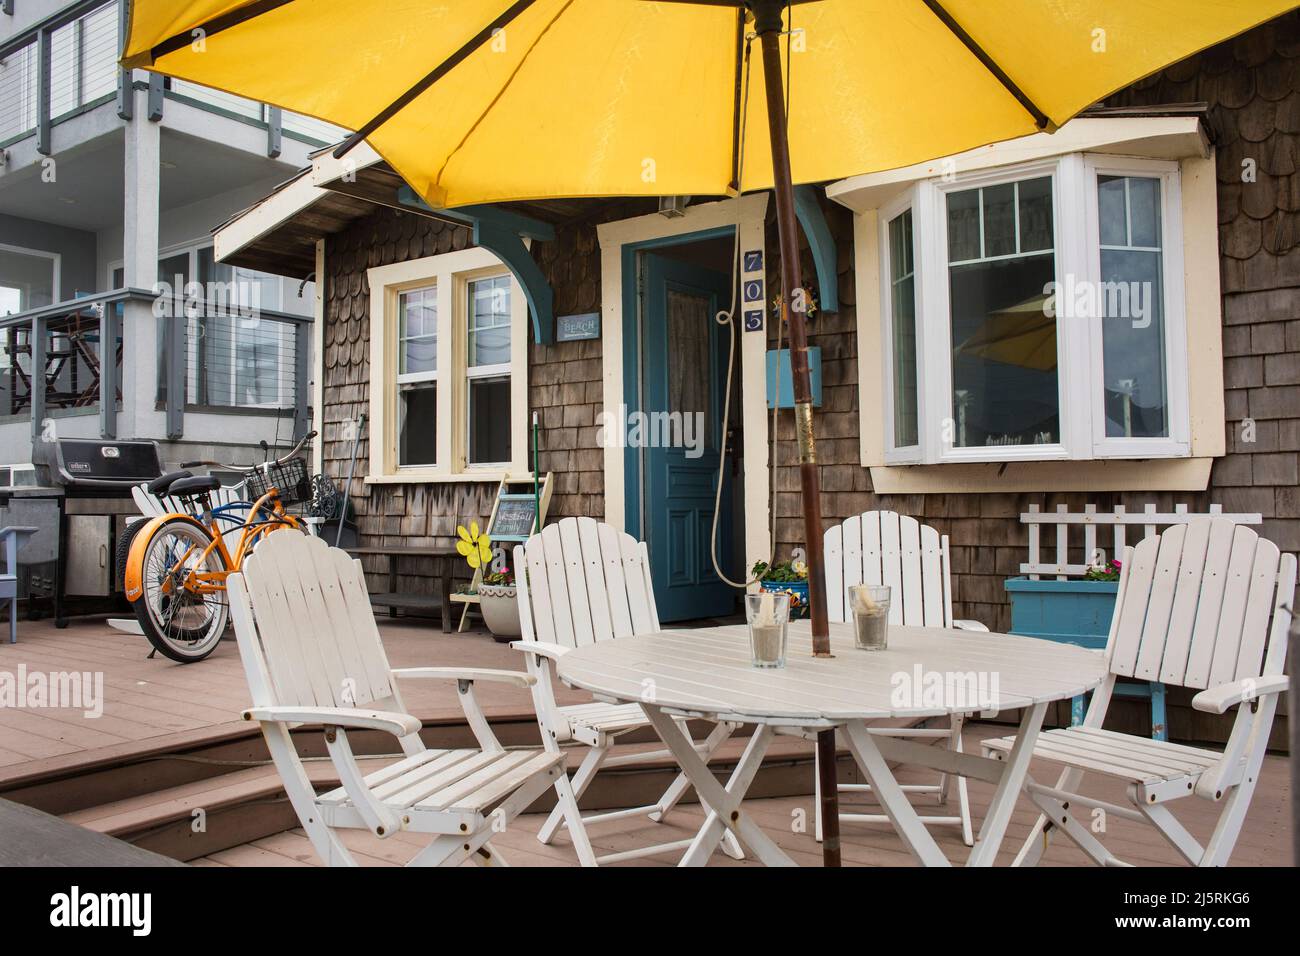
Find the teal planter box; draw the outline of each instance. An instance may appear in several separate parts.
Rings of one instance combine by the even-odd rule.
[[[1108,637],[1116,600],[1118,582],[1079,580],[1032,580],[1025,578],[1012,578],[1004,581],[1011,605],[1011,633],[1104,650]]]

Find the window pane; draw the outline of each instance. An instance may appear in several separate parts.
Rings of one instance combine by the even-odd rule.
[[[437,310],[436,289],[428,288],[401,293],[399,300],[399,373],[437,372]]]
[[[948,194],[947,198],[949,261],[961,261],[979,258],[981,254],[979,189],[972,189]]]
[[[511,460],[510,419],[510,378],[506,376],[470,380],[469,388],[469,452],[468,459],[470,463],[506,463]]]
[[[889,247],[891,287],[891,321],[894,447],[903,448],[918,445],[916,341],[915,308],[915,279],[912,268],[912,211],[908,210],[889,222]]]
[[[981,189],[984,220],[984,258],[1009,255],[1016,253],[1015,188],[1013,184],[1007,183]]]
[[[1168,437],[1168,423],[1162,276],[1163,267],[1160,237],[1160,181],[1152,178],[1098,176],[1099,202],[1108,193],[1119,201],[1110,211],[1128,223],[1132,242],[1110,244],[1121,248],[1103,248],[1100,253],[1102,280],[1098,303],[1103,319],[1104,400],[1107,437]]]
[[[290,365],[282,369],[281,336],[284,326],[279,323],[268,321],[250,321],[241,319],[236,322],[234,343],[236,378],[236,404],[248,406],[281,405],[280,382],[282,372],[292,373]]]
[[[1124,179],[1119,177],[1098,176],[1098,193],[1100,241],[1103,246],[1109,245],[1128,246],[1127,231],[1125,191]]]
[[[57,299],[54,286],[55,260],[49,257],[0,248],[0,315],[12,314],[50,305]]]
[[[667,336],[675,354],[668,368],[668,389],[667,412],[680,415],[679,435],[698,434],[702,448],[714,448],[711,440],[712,410],[710,368],[711,298],[700,294],[670,289],[667,293]]]
[[[1052,182],[1050,176],[1024,181],[1017,184],[1018,190],[1020,238],[1020,252],[1025,252],[1051,249],[1054,245],[1052,206]]]
[[[437,383],[421,383],[414,385],[399,386],[398,419],[398,460],[400,465],[433,465],[436,460],[437,432]]]
[[[473,367],[510,363],[510,279],[508,275],[469,282],[468,337],[468,366]]]

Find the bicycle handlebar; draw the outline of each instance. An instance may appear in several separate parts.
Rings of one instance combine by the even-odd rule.
[[[225,468],[238,471],[250,471],[258,469],[267,469],[271,465],[277,465],[282,464],[296,457],[306,444],[319,434],[315,429],[307,433],[287,454],[273,461],[259,464],[239,464],[211,461],[194,461],[181,463],[181,468],[206,467],[212,467]]]

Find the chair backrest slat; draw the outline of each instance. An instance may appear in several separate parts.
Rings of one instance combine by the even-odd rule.
[[[359,707],[379,701],[397,700],[390,667],[373,616],[360,564],[318,538],[282,530],[267,537],[246,560],[239,577],[241,588],[247,592],[256,627],[254,635],[239,634],[240,641],[251,640],[264,666],[274,704]]]
[[[1277,546],[1249,528],[1224,518],[1205,518],[1169,528],[1161,535],[1145,538],[1133,551],[1123,570],[1122,604],[1116,610],[1115,628],[1108,652],[1112,673],[1193,688],[1202,688],[1281,671],[1286,634],[1276,610],[1291,597],[1295,578],[1295,558],[1282,555]]]
[[[828,586],[828,617],[833,621],[848,621],[851,617],[851,607],[847,595],[849,587],[862,584],[891,586],[890,623],[920,626],[951,626],[951,597],[946,539],[932,527],[920,524],[916,519],[889,511],[873,511],[850,517],[825,533],[824,548]]]
[[[516,549],[516,564],[528,569],[527,579],[516,583],[525,593],[519,609],[530,618],[522,623],[526,638],[573,647],[610,639],[659,630],[645,546],[631,536],[588,517],[568,517],[549,526]]]

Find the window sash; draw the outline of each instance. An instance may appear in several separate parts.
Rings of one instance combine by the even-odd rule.
[[[948,180],[922,181],[876,213],[881,312],[882,430],[885,464],[1121,458],[1184,457],[1191,453],[1187,387],[1186,319],[1183,302],[1181,197],[1177,162],[1073,154]],[[1169,438],[1121,438],[1105,436],[1102,329],[1099,311],[1085,322],[1057,314],[1057,393],[1060,433],[1055,444],[956,447],[953,383],[950,266],[1053,253],[1058,294],[1066,278],[1100,283],[1102,248],[1098,222],[1097,175],[1159,178],[1166,377]],[[952,192],[993,186],[1050,176],[1053,218],[1052,248],[949,262],[947,195]],[[918,372],[918,447],[894,447],[892,308],[889,223],[909,207],[913,212],[913,250]],[[1021,225],[1018,206],[1014,215],[1018,243]]]

